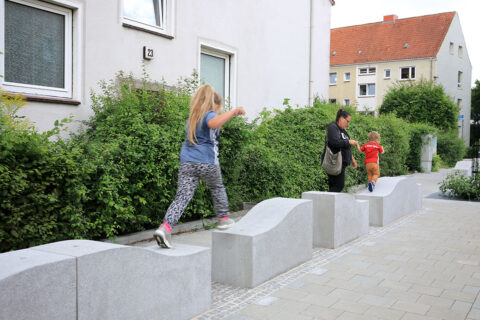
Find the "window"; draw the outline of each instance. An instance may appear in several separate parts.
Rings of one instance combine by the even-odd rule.
[[[174,0],[123,0],[123,18],[124,26],[138,28],[145,31],[169,37],[173,37]]]
[[[390,79],[391,77],[391,70],[389,69],[385,69],[384,72],[384,79]]]
[[[347,82],[351,80],[351,76],[350,72],[345,72],[344,75],[344,82]]]
[[[359,68],[358,71],[359,69],[359,74],[362,75],[372,75],[376,73],[376,68],[374,67],[368,67],[364,68]]]
[[[329,100],[331,104],[336,104],[336,98],[333,98]]]
[[[463,58],[463,48],[464,47],[460,46],[458,48],[458,56],[459,58]]]
[[[335,85],[337,82],[337,74],[336,72],[334,73],[330,73],[329,76],[330,81],[330,85]]]
[[[454,53],[454,43],[452,42],[450,42],[449,49],[450,54],[453,55]]]
[[[200,60],[200,79],[206,83],[211,85],[217,92],[221,94],[224,99],[230,96],[230,56],[227,54],[207,49],[202,49]]]
[[[43,95],[65,98],[72,98],[72,36],[73,32],[72,23],[73,10],[44,2],[32,0],[5,0],[0,2],[4,7],[2,20],[0,50],[5,54],[0,56],[0,72],[4,77],[0,79],[0,84],[7,90],[13,92],[22,92],[26,94]]]
[[[415,79],[415,67],[405,67],[400,69],[400,78],[403,80],[408,80]]]
[[[344,105],[346,106],[350,106],[350,99],[344,99]]]
[[[359,96],[375,96],[375,84],[360,84],[359,87]]]
[[[463,77],[463,72],[459,71],[458,70],[457,85],[459,88],[462,87]]]

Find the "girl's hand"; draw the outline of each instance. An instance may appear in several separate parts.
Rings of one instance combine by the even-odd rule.
[[[245,115],[245,109],[244,111],[243,107],[238,107],[234,109],[235,113],[236,116],[241,115]]]
[[[349,140],[350,145],[358,145],[358,142],[355,140]]]

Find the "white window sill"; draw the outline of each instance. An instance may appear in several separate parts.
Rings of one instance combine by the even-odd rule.
[[[172,35],[160,28],[152,27],[147,25],[143,25],[139,23],[137,23],[131,22],[127,20],[124,20],[122,26],[128,28],[148,33],[163,37],[169,39],[174,39],[173,35]]]
[[[328,85],[332,86],[336,86],[338,84],[336,83],[331,83]]]
[[[358,98],[369,98],[377,96],[375,95],[366,95],[362,96],[358,96]]]

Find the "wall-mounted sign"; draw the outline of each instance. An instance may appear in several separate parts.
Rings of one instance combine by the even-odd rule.
[[[143,49],[143,58],[149,60],[153,59],[154,57],[154,53],[153,49],[149,48],[146,46],[144,46]]]

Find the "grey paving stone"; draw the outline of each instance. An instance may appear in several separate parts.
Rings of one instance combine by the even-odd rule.
[[[472,307],[472,303],[470,303],[462,301],[455,301],[455,302],[451,308],[451,309],[455,311],[464,313],[468,313]]]

